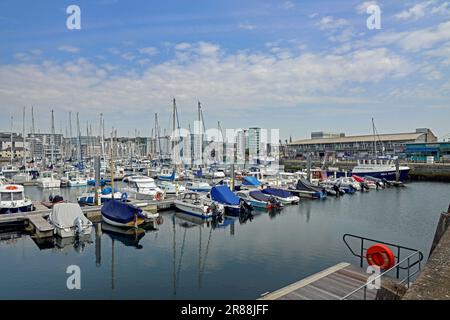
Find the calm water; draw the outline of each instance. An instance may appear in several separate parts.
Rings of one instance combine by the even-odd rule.
[[[422,250],[427,256],[440,212],[448,208],[450,200],[450,184],[430,183],[410,183],[407,188],[376,191],[320,201],[303,201],[299,206],[288,206],[279,214],[272,216],[267,213],[262,213],[247,221],[231,220],[225,225],[213,228],[208,224],[199,225],[188,221],[180,214],[172,212],[162,213],[164,221],[156,230],[144,232],[136,238],[104,230],[100,224],[93,232],[90,239],[80,244],[73,243],[39,244],[41,248],[27,235],[11,232],[17,239],[0,241],[0,299],[30,298],[49,299],[95,298],[107,299],[257,299],[263,292],[272,291],[337,263],[345,261],[357,264],[356,258],[350,255],[342,240],[343,233],[352,233],[400,244]],[[66,285],[68,265],[78,265],[81,269],[81,290],[67,290]],[[27,194],[36,199],[46,199],[49,193],[43,194],[37,189],[27,187]],[[65,189],[65,199],[73,199],[82,189]]]

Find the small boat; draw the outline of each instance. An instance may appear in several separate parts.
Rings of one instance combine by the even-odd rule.
[[[298,204],[300,200],[300,198],[299,197],[294,195],[289,191],[283,189],[275,188],[268,188],[260,190],[265,194],[266,194],[270,196],[273,196],[281,202],[281,203],[286,204]]]
[[[0,185],[0,214],[5,214],[34,211],[35,207],[30,199],[25,198],[24,193],[24,187],[20,185],[8,184]]]
[[[361,189],[361,184],[351,177],[342,177],[337,179],[336,178],[336,182],[340,187],[347,188],[352,188],[356,190],[356,191],[360,191]]]
[[[132,198],[139,200],[160,200],[164,198],[164,191],[157,186],[154,179],[146,176],[139,175],[127,176],[126,183],[123,189]]]
[[[261,187],[262,184],[256,177],[252,176],[244,176],[243,178],[242,185],[243,187],[250,188],[257,188]]]
[[[212,200],[201,194],[197,192],[187,192],[182,196],[178,199],[174,201],[175,207],[180,210],[190,215],[206,219],[223,214],[224,208],[215,204]]]
[[[121,199],[123,195],[123,193],[119,192],[116,190],[114,190],[114,194],[112,194],[112,191],[110,187],[108,187],[103,189],[99,195],[102,204],[110,200],[114,197],[114,199]],[[78,203],[81,205],[96,205],[95,198],[95,192],[89,192],[83,194],[77,198]]]
[[[291,191],[296,192],[298,192],[300,197],[302,197],[314,199],[322,199],[326,198],[326,192],[322,188],[317,185],[315,185],[303,178],[299,178],[295,187],[296,188]]]
[[[253,206],[254,208],[267,209],[275,209],[283,207],[283,204],[278,200],[275,197],[267,195],[263,193],[259,190],[247,190],[245,191],[240,191],[236,193],[237,196]]]
[[[242,212],[251,211],[254,209],[243,200],[237,196],[225,185],[217,185],[212,188],[210,194],[210,198],[214,201],[224,206],[225,212],[226,215],[237,216]]]
[[[42,201],[41,204],[50,209],[56,204],[61,203],[65,202],[64,201],[63,197],[60,195],[55,195],[57,196],[50,195],[48,201]]]
[[[60,188],[61,182],[59,178],[58,180],[56,173],[54,173],[50,171],[46,171],[41,173],[39,177],[36,181],[38,186],[41,188]]]
[[[85,177],[81,176],[78,172],[75,172],[68,174],[67,179],[68,177],[68,184],[66,184],[70,187],[75,187],[86,186],[88,185],[88,181]]]
[[[182,193],[186,191],[186,187],[180,184],[174,183],[170,181],[162,181],[157,184],[159,188],[161,188],[165,194],[173,194]]]
[[[194,182],[187,182],[185,186],[187,190],[195,192],[209,192],[211,189],[212,188],[208,183],[204,182],[198,182],[192,181]]]
[[[79,205],[74,203],[58,203],[53,206],[52,211],[49,216],[49,222],[55,227],[55,231],[57,235],[63,238],[87,235],[91,234],[92,226],[93,226],[92,222],[85,217]]]
[[[7,166],[3,166],[1,170],[2,174],[6,179],[10,179],[17,174],[21,173],[20,172],[20,170],[16,167],[12,165],[5,165]]]
[[[162,168],[161,171],[157,177],[158,177],[158,180],[165,181],[173,181],[178,179],[178,177],[175,170],[173,169],[166,168]]]
[[[103,205],[101,209],[101,213],[104,221],[114,226],[121,227],[136,227],[144,223],[146,217],[142,214],[142,209],[135,206],[129,203],[118,200],[110,200]]]

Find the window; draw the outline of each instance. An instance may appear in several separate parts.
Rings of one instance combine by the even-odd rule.
[[[12,192],[12,197],[13,201],[16,201],[23,200],[23,194],[20,192],[14,192],[13,194]]]
[[[1,196],[1,201],[11,201],[11,193],[2,193]]]

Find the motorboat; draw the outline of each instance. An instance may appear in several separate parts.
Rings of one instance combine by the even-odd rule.
[[[173,194],[182,193],[186,191],[185,185],[184,187],[183,185],[176,183],[174,183],[170,181],[161,181],[157,183],[157,186],[162,189],[165,194]]]
[[[173,181],[178,179],[178,175],[176,173],[175,169],[166,168],[162,168],[159,174],[157,175],[158,179],[158,180],[165,181]]]
[[[2,167],[1,171],[3,175],[6,179],[10,179],[17,174],[20,173],[20,170],[16,167],[12,165],[7,165]]]
[[[242,187],[253,189],[260,188],[262,185],[261,181],[260,181],[254,176],[244,176],[242,179]]]
[[[145,222],[145,217],[141,208],[137,207],[130,203],[124,202],[120,200],[109,200],[102,206],[101,211],[102,217],[105,222],[114,226],[127,228],[132,227],[137,227]]]
[[[38,179],[36,180],[37,184],[40,188],[60,188],[61,182],[60,180],[54,172],[50,171],[45,171],[40,174],[40,175]]]
[[[300,197],[308,198],[313,199],[322,199],[326,198],[326,191],[322,188],[317,185],[314,184],[303,178],[299,178],[295,187],[296,188],[290,191],[298,193]]]
[[[197,192],[208,192],[210,191],[212,187],[207,182],[203,182],[199,181],[200,182],[194,181],[190,181],[185,184],[186,189],[190,191]]]
[[[0,185],[0,214],[5,214],[34,211],[35,208],[31,200],[25,197],[24,192],[24,187],[20,185],[10,184]]]
[[[61,178],[61,185],[65,185],[68,187],[74,187],[87,186],[88,184],[88,179],[77,171],[73,171],[71,172],[67,172],[65,176]]]
[[[211,190],[209,196],[212,200],[224,206],[226,215],[237,216],[241,213],[254,210],[253,208],[243,200],[237,196],[225,185],[215,185]]]
[[[128,176],[126,180],[125,185],[123,189],[128,195],[128,196],[137,200],[159,200],[163,199],[165,195],[163,190],[157,186],[154,179],[146,176],[138,175]]]
[[[282,208],[283,204],[273,196],[265,194],[259,190],[243,190],[236,193],[237,196],[251,205],[255,208],[266,209],[275,209]]]
[[[212,218],[223,214],[224,210],[223,206],[215,204],[212,200],[201,194],[197,192],[187,192],[174,201],[175,206],[178,210],[182,211],[187,214],[198,217],[204,219]]]
[[[55,233],[59,236],[63,238],[87,235],[91,234],[92,226],[93,226],[92,222],[85,217],[79,205],[74,203],[56,203],[53,207],[51,212],[49,216],[49,221],[55,228]]]
[[[110,200],[115,199],[122,199],[123,195],[123,193],[119,192],[115,189],[113,194],[111,187],[108,187],[103,189],[102,190],[100,194],[99,193],[100,201],[102,204]],[[90,192],[84,193],[76,199],[80,205],[98,205],[95,201],[95,193],[96,192],[92,191]]]
[[[282,203],[285,204],[298,204],[300,200],[301,199],[297,196],[296,196],[289,191],[283,189],[277,188],[266,188],[261,190],[262,192],[263,193],[274,197]]]
[[[368,176],[380,179],[383,179],[395,181],[396,179],[396,165],[393,160],[377,159],[372,160],[362,160],[358,161],[357,165],[352,169],[351,174],[355,174],[361,177],[365,177]],[[399,166],[399,180],[404,181],[407,179],[410,169],[408,166]]]

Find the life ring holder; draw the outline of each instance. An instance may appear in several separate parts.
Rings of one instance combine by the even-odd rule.
[[[383,271],[390,269],[395,265],[395,257],[391,249],[386,245],[380,243],[373,245],[367,249],[366,256],[367,263],[371,266],[375,266],[379,267]]]

